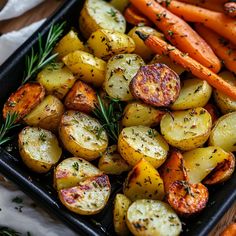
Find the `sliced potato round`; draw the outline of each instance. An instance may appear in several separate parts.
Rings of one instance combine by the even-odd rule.
[[[122,14],[114,7],[108,3],[102,0],[86,0],[86,1],[82,10],[80,13],[79,22],[80,29],[82,33],[85,38],[89,38],[90,34],[92,33],[98,29],[105,29],[114,30],[119,32],[124,33],[126,29],[126,22]]]
[[[226,151],[232,152],[236,151],[236,112],[231,112],[233,113],[229,113],[219,118],[216,123],[214,127],[211,132],[209,140],[209,145],[211,145],[218,146],[222,148]]]
[[[182,229],[181,222],[176,214],[169,205],[165,203],[158,200],[150,200],[144,199],[142,200],[138,200],[132,203],[128,210],[126,219],[128,227],[132,233],[136,236],[152,236],[156,235],[161,236],[178,236]]]
[[[56,164],[59,160],[62,154],[62,150],[59,146],[58,141],[55,135],[49,131],[40,128],[32,127],[26,127],[20,132],[18,140],[19,150],[21,157],[23,161],[27,166],[29,168],[34,171],[38,173],[44,173],[50,170],[52,166]]]
[[[48,95],[42,102],[31,111],[28,115],[24,117],[24,121],[27,125],[40,127],[48,130],[55,131],[57,130],[62,116],[64,112],[64,107],[62,103],[57,97],[50,95]]]
[[[54,171],[54,187],[58,190],[69,188],[76,186],[82,181],[86,180],[87,178],[102,174],[102,172],[97,168],[87,161],[81,158],[75,157],[71,157],[73,158],[68,158],[64,160],[58,165],[57,166]]]
[[[71,111],[67,111],[62,117],[61,122],[59,128],[59,135],[66,149],[75,156],[81,157],[87,160],[93,160],[100,156],[106,149],[108,145],[108,139],[106,133],[103,129],[100,123],[95,119],[81,112]]]
[[[89,178],[82,182],[77,186],[70,188],[59,190],[58,194],[61,201],[64,206],[73,212],[83,215],[91,215],[99,213],[105,206],[109,198],[111,189],[109,179],[107,175],[100,175]]]
[[[165,114],[162,118],[160,125],[162,134],[166,140],[169,144],[182,150],[190,150],[200,146],[206,142],[210,134],[212,125],[211,115],[203,108],[196,108],[183,111],[177,111],[170,114]]]
[[[182,81],[181,80],[182,84],[179,97],[177,99],[173,104],[170,109],[177,110],[183,110],[200,107],[204,107],[207,103],[211,97],[212,89],[211,87],[206,81],[194,78],[195,79],[190,79]]]
[[[121,100],[124,101],[132,100],[133,98],[130,92],[129,88],[129,84],[130,82],[137,72],[139,70],[140,66],[144,65],[144,62],[140,56],[133,54],[120,54],[113,57],[108,61],[105,81],[104,84],[105,89],[107,93],[110,97],[116,98]]]
[[[127,236],[131,233],[130,232],[126,224],[126,216],[128,209],[131,204],[131,202],[125,195],[121,194],[117,194],[114,201],[113,220],[114,224],[114,228],[117,235],[123,236]]]
[[[118,143],[118,149],[121,155],[129,164],[133,166],[139,161],[143,158],[150,162],[155,168],[159,167],[165,160],[169,149],[168,145],[161,135],[155,130],[145,126],[133,126],[124,128],[119,136]]]

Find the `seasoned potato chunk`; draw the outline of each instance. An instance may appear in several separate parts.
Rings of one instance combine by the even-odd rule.
[[[100,170],[87,161],[81,158],[75,157],[71,157],[73,158],[68,158],[64,160],[59,164],[57,166],[54,171],[54,187],[58,190],[69,188],[76,186],[82,181],[86,180],[86,179],[97,175],[101,175],[102,173]]]
[[[34,171],[38,173],[44,173],[49,171],[53,165],[55,165],[59,160],[62,154],[62,150],[59,146],[58,141],[55,135],[49,131],[40,128],[32,127],[26,127],[20,132],[18,141],[19,149],[20,154],[23,161],[27,166],[29,168]]]
[[[63,58],[63,61],[66,65],[73,73],[73,74],[81,80],[88,83],[91,83],[96,86],[100,86],[103,84],[105,77],[106,66],[106,62],[98,58],[93,56],[92,54],[82,51],[78,50],[69,54]]]
[[[124,128],[119,136],[118,143],[118,149],[121,155],[130,165],[134,166],[139,161],[143,158],[150,162],[155,168],[159,167],[165,160],[169,149],[168,145],[161,135],[155,130],[148,127],[142,126],[133,126]]]
[[[67,111],[62,117],[61,122],[59,128],[59,135],[66,149],[75,156],[81,157],[87,160],[92,160],[98,158],[106,149],[108,145],[108,139],[106,133],[103,129],[100,123],[95,119],[81,112],[71,111]]]
[[[134,201],[138,199],[151,199],[162,200],[164,196],[164,188],[163,181],[160,176],[157,170],[147,161],[145,159],[141,159],[133,168],[129,173],[127,178],[126,179],[124,184],[123,191],[126,196],[133,201]]]
[[[62,63],[53,63],[43,69],[37,76],[37,81],[41,84],[43,85],[46,90],[47,94],[51,94],[59,98],[59,99],[63,99],[64,97],[73,85],[75,83],[76,79],[73,75],[71,71]]]
[[[130,92],[129,88],[129,84],[130,82],[137,72],[139,70],[140,66],[144,65],[144,62],[140,56],[133,54],[120,54],[113,57],[108,61],[105,82],[104,84],[105,90],[110,97],[116,98],[121,100],[124,101],[132,100],[133,98]]]
[[[182,84],[179,97],[177,99],[173,104],[170,109],[177,110],[183,110],[200,107],[204,107],[207,103],[211,97],[212,89],[211,87],[206,81],[194,78],[195,79],[190,79],[182,81],[181,80]]]
[[[95,31],[99,29],[105,29],[114,30],[119,32],[124,33],[126,29],[126,22],[122,14],[114,7],[108,3],[102,0],[86,0],[86,1],[82,10],[80,13],[79,22],[80,29],[84,37],[87,38]]]
[[[164,235],[173,236],[178,236],[182,229],[181,222],[176,214],[169,205],[165,203],[158,200],[154,200],[142,199],[143,200],[138,200],[132,203],[128,210],[126,219],[128,227],[132,233],[136,236],[146,236],[153,235],[166,236]]]
[[[91,35],[87,42],[87,45],[92,54],[101,59],[106,60],[115,55],[122,53],[129,53],[133,52],[135,48],[135,44],[132,38],[123,33],[117,32],[110,30],[104,29],[100,29],[91,34]]]
[[[77,81],[67,95],[65,99],[65,105],[67,109],[69,109],[81,111],[86,113],[90,113],[91,111],[95,109],[95,105],[97,104],[97,98],[95,90],[91,87],[85,83],[81,81]]]
[[[180,91],[180,80],[178,75],[172,70],[164,64],[154,64],[150,65],[142,66],[132,80],[129,87],[132,95],[137,99],[141,100],[145,103],[155,106],[160,107],[164,106],[165,107],[170,105],[175,102],[179,95]]]
[[[169,115],[168,113],[163,116],[160,124],[161,128],[161,132],[164,137],[169,144],[182,150],[190,150],[200,146],[206,142],[210,134],[212,123],[211,116],[205,109],[201,108],[194,108],[196,109],[191,109],[184,111],[179,111],[173,112]]]

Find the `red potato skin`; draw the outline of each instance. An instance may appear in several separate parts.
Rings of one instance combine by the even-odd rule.
[[[205,105],[204,109],[206,109],[209,113],[211,116],[212,120],[212,124],[216,124],[214,123],[218,120],[219,116],[219,113],[216,106],[211,103],[209,103]]]

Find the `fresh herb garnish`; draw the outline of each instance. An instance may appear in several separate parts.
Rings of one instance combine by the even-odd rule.
[[[45,142],[47,137],[45,133],[41,132],[39,136],[39,141]]]
[[[113,9],[112,7],[109,11],[106,12],[117,22],[119,22],[119,19],[117,15],[118,12],[114,10]]]
[[[13,198],[12,201],[13,202],[19,204],[21,204],[23,201],[23,199],[17,196],[18,197]]]
[[[79,170],[79,166],[78,162],[74,162],[72,166],[77,172]]]
[[[153,129],[150,128],[148,131],[148,135],[152,138],[154,138],[156,136]]]

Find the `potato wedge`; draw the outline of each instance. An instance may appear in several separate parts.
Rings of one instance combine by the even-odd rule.
[[[78,214],[85,215],[93,215],[99,213],[105,206],[109,198],[111,189],[109,179],[107,175],[100,175],[98,176],[91,177],[82,182],[77,186],[70,188],[59,190],[58,195],[59,193],[59,198],[64,206],[69,209],[69,210]]]
[[[166,236],[164,235],[173,236],[178,236],[182,229],[181,222],[176,214],[169,205],[163,202],[156,200],[141,199],[143,200],[138,200],[132,203],[128,210],[126,220],[128,227],[132,233],[136,236],[149,236],[153,235]]]
[[[187,169],[187,174],[189,178],[189,182],[194,184],[197,183],[201,182],[208,174],[216,168],[219,163],[225,162],[223,161],[233,154],[225,152],[222,148],[214,146],[208,146],[210,147],[199,148],[183,153],[184,160],[186,171]]]
[[[126,127],[141,125],[148,126],[155,126],[159,124],[162,117],[162,116],[166,113],[162,111],[154,108],[154,107],[151,106],[140,102],[132,102],[127,105],[124,110],[124,113],[122,121],[122,125]]]
[[[108,140],[105,130],[100,131],[102,128],[101,124],[95,119],[81,112],[71,111],[67,111],[62,117],[61,122],[59,128],[59,135],[66,149],[75,156],[78,156],[90,161],[95,159],[99,157],[106,149],[108,145]]]
[[[91,112],[95,109],[95,105],[97,104],[97,96],[95,90],[90,86],[83,82],[78,80],[74,85],[67,95],[64,102],[67,109],[73,109],[71,110],[81,111],[86,113],[90,113]]]
[[[45,95],[45,90],[43,86],[41,84],[37,83],[27,83],[18,88],[16,92],[12,93],[5,104],[4,103],[3,112],[3,116],[5,120],[6,118],[8,113],[17,113],[18,115],[16,122],[18,121],[28,114],[42,101]]]
[[[208,189],[202,184],[201,183],[195,184],[189,184],[188,182],[184,181],[176,181],[170,185],[168,194],[167,198],[168,202],[175,211],[180,215],[186,217],[188,217],[200,212],[204,209],[208,201],[209,195]]]
[[[164,189],[163,181],[160,176],[158,172],[149,162],[144,159],[141,159],[133,168],[129,173],[124,183],[123,190],[124,194],[131,200],[134,201],[138,199],[146,199],[161,200],[163,199],[165,194]]]
[[[23,119],[26,124],[30,126],[35,126],[55,132],[58,128],[61,118],[64,112],[64,107],[62,103],[57,97],[50,95],[46,96],[43,101],[37,106],[26,116]]]
[[[76,32],[72,30],[70,30],[57,44],[54,49],[54,53],[58,53],[58,57],[61,59],[68,54],[77,50],[85,50],[85,46],[84,46],[82,41],[78,38],[78,36]]]
[[[133,167],[139,161],[143,158],[150,162],[155,168],[159,167],[165,161],[169,149],[168,145],[161,135],[155,130],[145,126],[133,126],[124,128],[119,136],[118,143],[118,148],[119,152],[124,159]]]
[[[236,151],[236,122],[236,112],[231,112],[233,113],[229,113],[219,118],[211,132],[209,140],[209,145],[213,145],[218,146],[224,149],[225,151],[232,152]]]
[[[79,24],[80,30],[85,38],[89,38],[91,34],[95,31],[99,29],[106,29],[113,30],[119,32],[124,33],[126,29],[126,22],[122,14],[114,7],[110,4],[104,1],[100,0],[86,0],[86,1],[81,12],[80,11]]]
[[[59,99],[63,99],[64,97],[73,85],[75,83],[76,79],[73,75],[71,71],[62,63],[53,63],[43,69],[37,76],[37,81],[41,84],[43,85],[46,90],[47,94],[51,94],[59,98]]]
[[[227,159],[224,159],[224,161],[218,164],[214,170],[203,180],[203,183],[209,185],[218,184],[224,182],[230,178],[233,173],[235,169],[235,158],[233,154],[231,152],[230,155],[229,154]]]
[[[131,53],[133,52],[135,48],[135,44],[132,38],[127,35],[123,33],[118,32],[106,29],[100,29],[92,33],[87,42],[87,44],[88,48],[93,55],[104,60],[107,60],[113,56],[122,53]]]
[[[121,156],[118,152],[117,150],[117,146],[115,145],[111,145],[113,146],[108,147],[107,151],[105,152],[99,160],[98,167],[103,173],[108,174],[115,175],[119,175],[124,172],[128,171],[132,168],[131,167]]]
[[[81,158],[77,157],[72,157],[70,158],[65,159],[61,162],[60,162],[54,170],[54,187],[57,191],[58,190],[69,188],[76,186],[81,182],[87,179],[88,178],[102,174],[102,172],[97,168],[87,161]]]
[[[126,216],[128,209],[132,202],[124,195],[122,194],[116,194],[116,196],[114,202],[113,218],[114,226],[115,231],[117,235],[122,236],[127,236],[131,233],[130,232],[126,224]]]
[[[236,100],[234,100],[229,97],[223,93],[220,92],[216,90],[214,90],[214,99],[217,105],[220,109],[223,114],[224,114],[236,111]],[[236,86],[236,78],[234,74],[228,71],[224,71],[219,74],[225,81],[234,86]]]
[[[196,148],[200,146],[206,142],[210,134],[212,125],[211,115],[203,108],[196,108],[183,111],[176,111],[171,113],[171,115],[167,113],[162,118],[160,124],[162,134],[166,140],[169,144],[182,150],[190,150]]]
[[[172,70],[164,64],[154,64],[150,65],[142,66],[134,77],[131,81],[129,86],[131,93],[135,98],[140,100],[147,104],[158,107],[165,107],[170,105],[175,102],[179,95],[180,91],[180,80],[178,75]]]
[[[170,155],[164,163],[159,169],[159,172],[162,179],[163,179],[165,192],[168,193],[170,185],[174,182],[178,180],[181,181],[188,181],[188,178],[186,170],[184,164],[184,160],[182,155],[180,151],[175,150],[173,151],[172,151]]]
[[[195,78],[194,79],[190,79],[181,81],[182,84],[179,97],[177,99],[173,104],[171,107],[172,110],[183,110],[200,107],[204,107],[207,103],[211,97],[212,89],[211,87],[206,81]]]
[[[95,86],[100,86],[103,84],[105,77],[106,66],[106,62],[98,58],[93,56],[92,54],[82,51],[77,50],[77,51],[70,53],[63,58],[63,61],[68,68],[73,72],[73,74],[81,80],[85,82],[93,84]]]
[[[18,140],[19,150],[22,159],[28,168],[38,173],[45,173],[49,171],[53,165],[55,165],[59,160],[62,154],[62,150],[59,145],[58,141],[55,135],[49,131],[40,128],[32,127],[26,127],[20,132]]]
[[[106,76],[105,80],[104,85],[105,90],[109,96],[115,98],[119,99],[123,101],[128,101],[133,99],[129,89],[129,84],[132,79],[135,75],[141,66],[145,64],[141,57],[137,55],[133,54],[120,54],[113,57],[108,61],[107,66]]]

